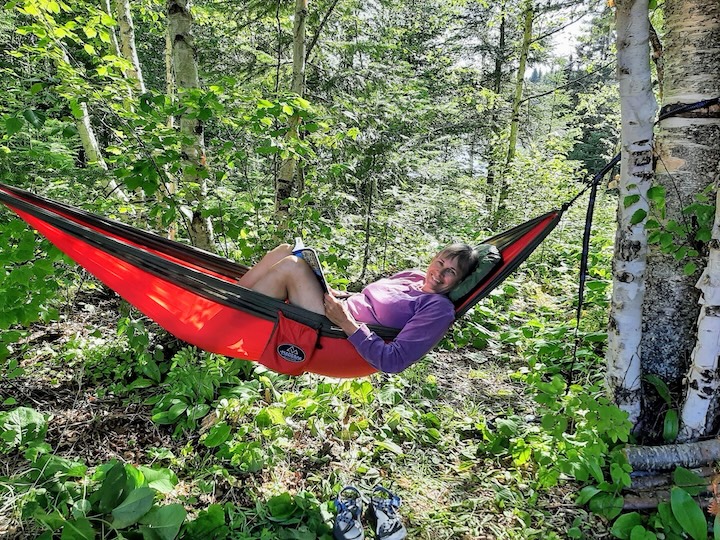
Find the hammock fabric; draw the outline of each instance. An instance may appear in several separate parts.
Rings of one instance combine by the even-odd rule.
[[[360,357],[343,332],[325,317],[241,287],[235,282],[249,269],[227,259],[14,187],[0,184],[0,200],[77,263],[155,322],[179,339],[208,351],[232,357],[259,362],[275,372],[293,375],[309,372],[332,377],[352,378],[369,375],[377,370]],[[549,212],[485,241],[496,246],[503,259],[468,295],[456,301],[456,317],[460,317],[484,297],[526,259],[558,223],[567,205],[562,209]],[[370,326],[383,340],[391,341],[400,330],[384,327]]]

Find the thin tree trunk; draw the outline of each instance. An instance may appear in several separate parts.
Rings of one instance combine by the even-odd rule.
[[[516,153],[518,130],[519,132],[520,112],[524,85],[525,73],[530,45],[532,41],[532,35],[534,12],[532,0],[527,0],[525,6],[523,30],[523,40],[519,57],[519,64],[516,79],[516,83],[512,106],[512,116],[506,157],[504,166],[497,180],[498,188],[498,202],[492,225],[493,229],[498,227],[505,212],[505,206],[509,191],[507,172],[514,159]]]
[[[485,198],[487,211],[490,215],[494,215],[495,205],[495,184],[496,170],[498,166],[496,155],[497,140],[499,139],[500,130],[498,124],[498,106],[494,105],[492,111],[490,123],[493,136],[492,140],[488,146],[489,150],[486,186],[486,193]],[[505,30],[506,26],[505,9],[505,1],[500,4],[501,16],[499,27],[499,34],[497,50],[495,56],[495,63],[493,77],[493,90],[496,96],[500,96],[502,89],[502,75],[505,56]]]
[[[193,201],[190,201],[193,206],[190,233],[192,244],[204,250],[214,251],[212,227],[209,218],[203,217],[202,212],[207,192],[204,132],[202,121],[184,115],[179,118],[179,127],[185,141],[182,146],[183,173],[182,177],[185,185],[198,184],[199,188],[192,190]],[[199,88],[200,84],[196,59],[196,51],[192,35],[192,19],[189,0],[168,0],[167,7],[170,38],[172,49],[173,76],[178,90]]]
[[[717,361],[720,354],[720,192],[718,186],[720,179],[720,109],[716,105],[714,110],[704,109],[662,121],[659,134],[662,138],[661,153],[657,168],[666,167],[660,174],[674,177],[677,183],[688,182],[702,189],[706,184],[714,184],[716,206],[707,264],[696,285],[701,292],[699,300],[700,307],[697,322],[697,339],[690,360],[690,367],[685,377],[686,395],[681,412],[680,440],[692,440],[715,432],[718,424],[718,391],[720,384]],[[665,71],[664,105],[695,102],[720,96],[720,4],[715,0],[668,0],[665,10],[667,30],[664,61]],[[692,67],[688,65],[687,58],[692,58]],[[694,77],[688,72],[693,69]]]
[[[291,86],[291,91],[302,97],[304,93],[305,70],[306,22],[308,7],[308,0],[296,0],[294,24],[293,71]],[[287,215],[289,208],[288,199],[293,195],[298,195],[297,190],[293,188],[295,174],[297,166],[297,161],[294,154],[291,150],[288,155],[282,162],[276,183],[276,210],[281,215]],[[301,120],[299,114],[293,114],[289,121],[289,127],[285,139],[287,145],[292,147],[293,143],[298,137],[298,128]]]
[[[622,138],[621,171],[619,185],[618,223],[615,241],[615,255],[613,263],[613,290],[609,323],[606,382],[608,391],[619,407],[628,413],[630,421],[635,423],[641,414],[641,379],[640,342],[642,334],[642,307],[645,291],[645,276],[647,252],[647,234],[645,228],[645,218],[648,212],[647,192],[652,179],[652,140],[656,103],[653,96],[650,68],[648,0],[619,0],[616,5],[617,45],[619,89],[621,98]]]
[[[126,75],[134,82],[137,91],[141,94],[146,92],[144,81],[135,43],[135,36],[130,4],[129,0],[115,0],[115,12],[117,15],[120,34],[121,49],[124,58],[132,63],[132,68]]]
[[[108,172],[108,167],[105,161],[92,124],[87,101],[78,102],[78,106],[81,112],[80,117],[75,119],[76,126],[82,143],[85,154],[89,162],[94,164],[104,171]],[[129,198],[111,176],[107,175],[107,183],[106,188],[110,191],[111,195],[119,199],[124,202],[128,202]],[[63,58],[62,62],[69,66],[71,61],[64,50],[62,52]]]

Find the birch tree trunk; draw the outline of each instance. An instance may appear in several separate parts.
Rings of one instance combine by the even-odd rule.
[[[133,81],[137,90],[140,94],[144,94],[146,90],[136,47],[134,27],[129,0],[115,0],[115,12],[117,16],[120,33],[120,44],[123,57],[131,63],[133,67],[127,74],[127,77]]]
[[[720,353],[720,199],[717,194],[720,175],[720,109],[717,105],[710,109],[706,108],[663,120],[658,131],[658,155],[657,175],[670,184],[694,187],[696,194],[711,184],[716,194],[716,208],[707,264],[696,285],[701,292],[697,320],[697,336],[686,377],[686,398],[682,407],[680,440],[691,440],[715,432],[718,426],[718,390],[720,383],[718,369],[718,357]],[[665,5],[666,24],[664,70],[663,107],[691,103],[720,96],[720,3],[716,0],[668,0]]]
[[[92,163],[104,171],[108,172],[108,167],[105,161],[92,124],[88,106],[86,101],[81,101],[77,103],[81,115],[75,117],[75,122],[88,162]],[[112,177],[108,174],[105,188],[109,191],[111,195],[124,202],[128,202],[129,198]],[[57,61],[58,68],[62,73],[64,63],[67,69],[72,69],[70,61],[66,51],[62,49],[62,61]]]
[[[616,4],[617,54],[619,89],[621,100],[622,134],[621,170],[619,184],[618,224],[616,233],[613,266],[613,290],[609,321],[606,384],[611,396],[619,407],[627,412],[631,422],[636,423],[641,414],[641,368],[640,345],[642,334],[642,308],[645,291],[645,276],[648,245],[644,219],[648,212],[647,192],[651,185],[652,173],[652,142],[656,103],[652,91],[650,65],[648,0],[618,0]]]
[[[504,166],[497,180],[498,188],[498,205],[492,223],[492,228],[497,229],[505,211],[505,204],[509,193],[507,175],[507,171],[515,156],[516,152],[519,123],[520,109],[524,87],[525,73],[530,45],[532,41],[532,32],[534,13],[532,0],[526,0],[523,22],[523,39],[519,57],[519,63],[512,105],[512,116],[508,144],[508,148]]]
[[[189,233],[194,246],[214,252],[212,227],[209,218],[202,218],[202,210],[207,193],[207,174],[205,158],[204,131],[203,123],[198,119],[184,115],[179,118],[179,128],[182,135],[183,182],[187,186],[196,185],[200,187],[191,190],[193,200],[188,201],[193,208],[191,225]],[[190,0],[168,0],[167,6],[168,20],[168,27],[172,49],[173,78],[180,94],[184,89],[200,88],[195,46],[192,35],[192,20]]]
[[[293,70],[291,86],[291,92],[303,97],[304,91],[306,50],[306,21],[308,9],[308,0],[296,0],[294,23]],[[293,193],[293,181],[297,167],[297,161],[291,150],[281,164],[276,183],[276,209],[279,214],[286,215],[289,209],[287,200]],[[288,146],[292,146],[294,140],[298,139],[298,129],[301,117],[294,113],[289,122],[289,127],[285,139]]]
[[[644,307],[644,333],[642,343],[643,372],[656,374],[665,380],[670,388],[679,388],[687,371],[695,342],[699,309],[698,303],[699,291],[694,287],[700,275],[684,275],[683,268],[690,260],[679,260],[655,247],[651,247],[648,259],[647,292]],[[656,184],[665,188],[667,220],[673,220],[687,228],[687,238],[676,238],[675,244],[695,244],[692,217],[683,213],[683,209],[693,203],[696,195],[713,183],[717,162],[717,147],[718,133],[716,121],[693,120],[694,113],[689,117],[677,116],[661,121],[656,132]],[[663,108],[672,104],[696,102],[711,88],[704,80],[717,79],[717,36],[710,42],[711,34],[703,34],[702,42],[698,41],[698,32],[705,33],[708,25],[717,25],[718,0],[667,1],[664,5],[668,30],[665,35]],[[700,258],[697,262],[700,269],[705,265]],[[648,409],[649,418],[655,413]]]
[[[488,146],[488,150],[486,159],[488,163],[487,173],[485,201],[488,212],[492,213],[494,209],[495,191],[495,179],[498,162],[496,155],[497,139],[499,138],[500,130],[498,123],[498,118],[499,110],[498,105],[494,105],[492,109],[491,120],[491,131],[493,136]],[[505,49],[506,47],[505,30],[506,25],[505,8],[504,0],[500,5],[501,13],[499,27],[499,33],[495,55],[493,78],[493,90],[496,95],[500,96],[502,90],[503,72],[503,67],[506,53]]]

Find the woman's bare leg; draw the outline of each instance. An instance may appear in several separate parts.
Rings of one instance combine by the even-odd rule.
[[[256,278],[251,288],[255,291],[280,300],[287,300],[293,305],[324,315],[324,296],[323,291],[315,275],[305,261],[293,255],[288,255],[277,262]]]
[[[273,266],[284,258],[292,254],[292,246],[289,244],[281,244],[264,255],[262,259],[245,273],[237,282],[240,286],[253,289],[258,280]]]

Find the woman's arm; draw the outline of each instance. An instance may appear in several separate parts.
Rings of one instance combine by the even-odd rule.
[[[325,315],[344,331],[361,356],[370,364],[382,372],[395,373],[402,371],[428,353],[443,337],[454,320],[454,310],[451,303],[440,297],[420,308],[407,323],[392,342],[387,343],[364,324],[357,322],[349,313],[346,306],[329,295],[325,295]]]

